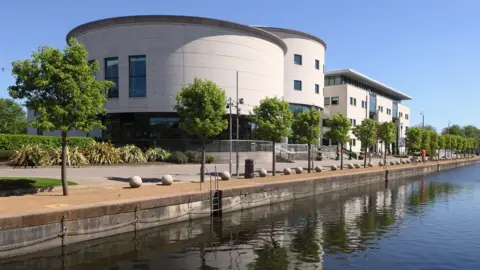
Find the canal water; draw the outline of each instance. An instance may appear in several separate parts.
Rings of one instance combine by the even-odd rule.
[[[23,269],[85,269],[89,270],[172,269],[269,269],[273,270],[292,269],[480,269],[480,164],[431,175],[371,185],[352,190],[312,197],[224,215],[221,219],[204,219],[122,235],[71,245],[66,250],[56,249],[0,261],[0,270]]]

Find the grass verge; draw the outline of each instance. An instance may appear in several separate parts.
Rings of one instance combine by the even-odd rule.
[[[22,189],[29,188],[41,188],[61,186],[62,185],[61,180],[57,179],[47,178],[41,178],[19,177],[0,177],[0,190]],[[76,185],[76,183],[68,181],[68,185]]]

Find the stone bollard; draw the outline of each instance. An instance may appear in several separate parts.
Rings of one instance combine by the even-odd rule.
[[[355,168],[358,168],[356,169],[361,168],[361,165],[357,163],[358,164],[354,164]]]
[[[290,175],[291,173],[291,169],[289,168],[284,168],[283,172],[285,176],[286,175]]]
[[[336,165],[331,165],[330,168],[332,171],[336,171],[338,169]]]
[[[131,188],[139,188],[142,184],[142,179],[138,176],[133,176],[129,178],[129,184]]]
[[[368,162],[367,165],[367,167],[371,167],[369,168],[373,167],[373,163],[372,162]]]
[[[268,174],[267,170],[263,168],[259,170],[259,176],[262,177],[266,177]]]
[[[349,164],[347,165],[348,169],[353,169],[356,167],[352,164]]]
[[[396,165],[395,161],[391,161],[390,164],[391,165]]]
[[[230,173],[226,171],[222,172],[220,172],[219,175],[221,179],[221,180],[225,181],[230,180]]]
[[[378,164],[380,166],[384,166],[384,164],[381,160]]]
[[[320,166],[316,166],[315,169],[316,172],[322,172],[323,168]]]
[[[410,164],[411,163],[410,160],[407,159],[405,162],[407,163],[405,164]]]
[[[400,165],[401,164],[400,161],[395,161],[395,165]]]
[[[407,161],[403,160],[402,159],[401,164],[407,164]]]
[[[303,172],[303,168],[302,167],[299,167],[295,168],[296,175],[297,174],[302,174]]]
[[[167,174],[165,175],[163,175],[161,181],[162,184],[165,185],[169,185],[173,184],[173,177],[171,175]]]

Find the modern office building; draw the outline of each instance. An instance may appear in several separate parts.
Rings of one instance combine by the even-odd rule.
[[[351,122],[352,128],[357,125],[361,124],[362,120],[369,118],[373,119],[378,122],[393,121],[397,126],[395,142],[390,147],[389,151],[402,153],[404,149],[403,141],[405,137],[405,133],[410,125],[410,108],[401,103],[404,100],[411,100],[411,97],[360,73],[350,69],[330,71],[325,73],[324,105],[328,116],[338,113],[345,115]],[[357,153],[361,151],[361,143],[357,140],[353,134],[350,134],[351,140],[346,147]],[[376,149],[384,152],[383,145],[379,144]],[[324,139],[322,144],[327,145],[333,143]]]
[[[398,111],[398,121],[408,126],[408,109],[399,102],[411,98],[352,70],[335,71],[324,74],[326,43],[316,36],[296,30],[259,26],[250,26],[222,20],[198,17],[153,15],[149,16],[132,16],[111,18],[90,22],[76,27],[67,34],[67,40],[73,37],[86,47],[90,60],[97,60],[100,64],[100,69],[95,75],[98,80],[111,80],[117,85],[108,92],[107,113],[103,120],[106,127],[104,131],[95,130],[87,134],[75,131],[71,132],[70,136],[86,135],[106,139],[118,144],[133,143],[140,145],[183,145],[191,139],[178,127],[179,118],[173,108],[176,94],[181,90],[182,85],[191,83],[195,77],[210,79],[225,90],[227,97],[236,101],[241,99],[239,123],[239,139],[244,140],[252,139],[252,126],[246,117],[264,97],[277,97],[286,100],[294,113],[312,108],[325,111],[324,116],[337,112],[342,113],[358,123],[365,117],[375,116],[378,121],[395,120]],[[43,132],[30,127],[29,134],[59,135],[59,132]],[[229,139],[228,129],[215,139]],[[360,144],[353,139],[352,146],[354,151],[359,151]],[[367,96],[371,105],[360,106]],[[27,117],[31,120],[37,116],[30,110]],[[233,121],[233,136],[236,137],[236,121]],[[382,110],[378,113],[370,109],[378,107]],[[353,97],[354,105],[349,104]]]
[[[321,110],[323,106],[324,75],[323,71],[326,43],[318,37],[298,31],[287,29],[249,26],[221,20],[197,17],[177,16],[130,16],[98,20],[81,25],[68,32],[67,39],[74,37],[85,46],[89,54],[90,60],[97,60],[101,67],[95,77],[100,80],[112,80],[117,86],[109,91],[106,106],[108,113],[104,120],[107,128],[104,132],[95,131],[88,135],[108,139],[114,142],[125,142],[141,144],[148,144],[153,140],[178,139],[187,136],[178,128],[178,118],[173,108],[176,94],[180,91],[183,84],[191,83],[195,77],[205,78],[213,81],[225,90],[227,97],[242,99],[244,104],[240,104],[240,139],[251,139],[251,126],[246,117],[264,97],[276,97],[286,99],[290,104],[293,111],[304,110],[312,107]],[[228,139],[228,130],[218,137]],[[30,127],[29,133],[42,133]],[[30,111],[29,118],[33,120],[34,113]],[[72,132],[72,135],[81,135],[81,132]]]

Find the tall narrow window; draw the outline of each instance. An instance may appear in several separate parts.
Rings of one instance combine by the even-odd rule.
[[[330,105],[330,97],[325,97],[324,100],[324,104],[325,106]]]
[[[298,80],[294,80],[294,89],[296,90],[300,90],[301,92],[302,88],[302,81]]]
[[[315,67],[318,71],[319,69],[319,63],[320,65],[319,60],[315,60]]]
[[[107,58],[103,61],[105,61],[105,80],[107,80],[111,81],[115,83],[115,86],[114,86],[108,90],[108,95],[107,93],[108,98],[117,98],[119,95],[119,76],[118,61],[118,57],[113,57],[111,58]]]
[[[131,97],[146,97],[146,58],[145,54],[140,56],[129,56],[129,95]]]
[[[317,84],[315,84],[315,94],[319,94],[319,85]]]
[[[297,54],[294,54],[294,64],[301,65],[302,65],[302,56]]]

